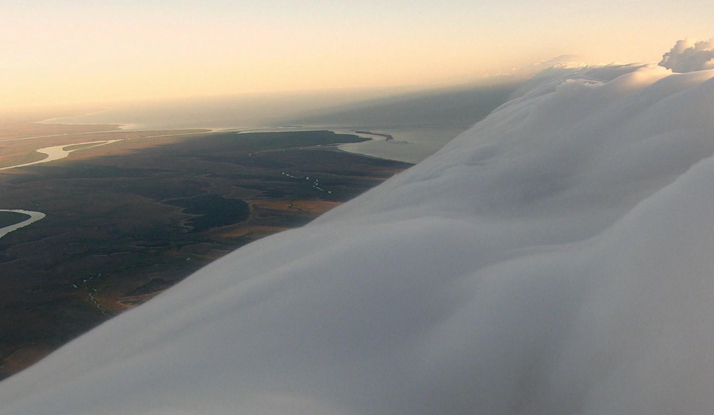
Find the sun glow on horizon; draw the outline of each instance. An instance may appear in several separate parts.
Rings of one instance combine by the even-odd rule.
[[[714,12],[675,7],[661,1],[601,1],[578,7],[563,0],[501,3],[490,2],[476,6],[463,0],[454,0],[444,4],[426,0],[381,2],[372,1],[329,3],[313,0],[299,4],[281,0],[257,2],[137,1],[124,1],[108,6],[82,0],[69,1],[59,5],[43,0],[7,3],[0,18],[0,77],[0,108],[73,103],[252,93],[457,84],[478,78],[487,73],[503,73],[566,53],[585,55],[592,62],[633,61],[657,61],[673,41],[687,35],[711,38],[709,25]]]

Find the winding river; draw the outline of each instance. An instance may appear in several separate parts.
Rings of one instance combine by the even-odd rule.
[[[0,212],[9,212],[18,213],[31,216],[30,218],[16,224],[0,228],[0,239],[6,235],[11,232],[29,225],[42,219],[46,216],[44,213],[32,211],[22,210],[14,210],[0,209]]]
[[[65,158],[69,156],[69,154],[75,151],[82,150],[114,143],[122,140],[103,140],[101,141],[96,141],[70,144],[48,147],[38,149],[36,152],[47,155],[47,157],[41,160],[17,165],[0,168],[0,170],[6,170],[49,162]],[[66,149],[70,147],[81,147],[68,150]]]

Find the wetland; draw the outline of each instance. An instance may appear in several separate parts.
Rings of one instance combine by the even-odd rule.
[[[45,219],[0,238],[0,379],[16,373],[77,336],[125,310],[145,302],[203,266],[252,241],[280,231],[304,225],[321,214],[358,195],[411,165],[338,151],[337,145],[367,140],[354,135],[320,131],[245,133],[191,133],[152,135],[133,131],[128,138],[100,147],[84,146],[86,142],[122,138],[102,130],[97,137],[84,135],[74,140],[80,147],[69,147],[73,154],[61,160],[8,170],[0,174],[1,201],[15,208],[44,212]],[[23,220],[23,216],[1,213],[0,226]],[[30,141],[17,141],[31,151]],[[47,143],[37,142],[33,148],[48,147]],[[65,142],[51,144],[64,146],[73,141],[62,138]],[[21,150],[7,152],[24,158]]]

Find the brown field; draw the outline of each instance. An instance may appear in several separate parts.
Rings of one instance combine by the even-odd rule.
[[[336,143],[360,140],[356,136],[334,134],[327,131],[243,134],[231,133],[111,131],[27,140],[0,141],[0,162],[28,157],[37,148],[122,137],[122,142],[76,151],[63,160],[0,172],[0,208],[36,210],[47,214],[46,218],[0,239],[0,379],[15,373],[80,334],[128,308],[141,304],[210,262],[251,241],[283,230],[303,225],[328,210],[378,184],[410,165],[344,153],[333,148]]]

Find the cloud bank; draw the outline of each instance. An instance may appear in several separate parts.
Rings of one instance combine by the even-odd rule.
[[[515,97],[425,161],[304,227],[255,242],[208,266],[159,297],[93,330],[24,372],[0,383],[1,414],[347,414],[709,414],[714,406],[714,277],[714,185],[714,79],[714,70],[677,74],[658,66],[626,65],[592,68],[547,70],[528,82]]]
[[[682,73],[703,70],[714,69],[714,39],[692,43],[690,40],[686,39],[677,42],[670,52],[664,54],[662,60],[659,64],[675,72]]]

